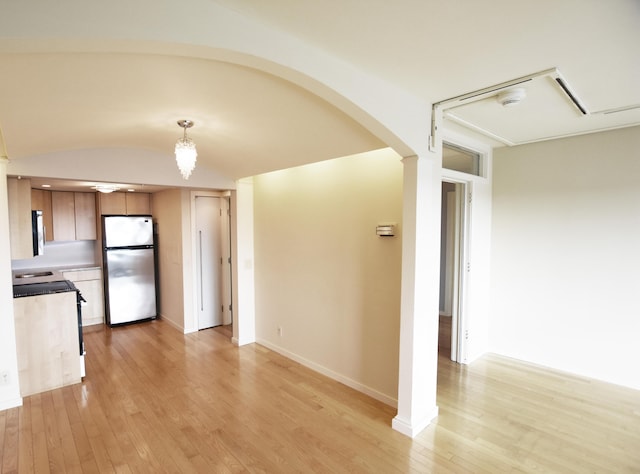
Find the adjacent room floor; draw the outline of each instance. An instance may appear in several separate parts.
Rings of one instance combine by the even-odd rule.
[[[86,333],[87,375],[83,383],[25,398],[24,406],[0,412],[0,472],[266,472],[270,473],[303,472],[419,473],[432,472],[639,472],[640,464],[640,392],[544,369],[495,356],[487,356],[470,366],[460,366],[441,356],[439,367],[438,400],[440,417],[413,441],[390,428],[395,409],[314,372],[259,345],[233,346],[225,335],[211,329],[184,336],[162,320],[112,329],[105,327]]]

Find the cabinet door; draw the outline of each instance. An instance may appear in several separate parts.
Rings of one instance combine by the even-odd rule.
[[[22,259],[33,258],[32,232],[31,217],[31,184],[29,179],[25,179],[7,178],[9,213],[9,230],[11,253],[11,259]]]
[[[87,280],[85,281],[78,281],[74,283],[81,293],[86,301],[86,304],[83,304],[82,309],[82,327],[97,324],[102,324],[104,321],[104,307],[102,281],[100,280]]]
[[[53,235],[53,240],[60,241],[71,241],[76,239],[75,218],[75,201],[73,192],[52,191]]]
[[[82,325],[86,326],[104,323],[104,303],[102,277],[102,271],[98,269],[92,269],[90,270],[64,271],[62,274],[64,279],[71,280],[80,291],[86,302],[82,307]]]
[[[45,230],[45,241],[53,241],[53,227],[52,204],[51,191],[36,189],[31,189],[32,210],[43,210],[43,222]]]
[[[74,193],[75,215],[75,236],[76,240],[96,240],[96,215],[95,194],[93,193],[78,192]]]
[[[126,193],[126,206],[128,215],[151,215],[150,197],[149,193]]]
[[[71,384],[81,382],[76,301],[75,291],[55,294],[18,298],[14,299],[14,311],[16,348],[21,397],[27,396]]]
[[[125,193],[117,192],[107,194],[103,193],[98,193],[100,206],[100,213],[103,215],[107,215],[111,214],[116,215],[126,215],[126,202]]]

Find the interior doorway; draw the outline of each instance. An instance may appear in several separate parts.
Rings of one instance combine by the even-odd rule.
[[[229,221],[229,200],[219,196],[196,195],[195,200],[195,225],[196,239],[195,246],[196,268],[196,302],[197,326],[198,330],[225,325],[231,325],[232,321],[231,311],[230,254]]]
[[[464,286],[465,236],[467,210],[466,206],[467,184],[463,182],[443,181],[442,186],[440,278],[439,333],[438,348],[440,354],[447,355],[452,361],[463,362],[464,356],[463,319]]]

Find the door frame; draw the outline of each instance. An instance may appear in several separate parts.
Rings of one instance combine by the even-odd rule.
[[[451,350],[450,357],[453,362],[463,363],[466,359],[467,345],[467,317],[466,311],[468,257],[469,243],[470,197],[471,182],[464,179],[445,176],[444,169],[442,183],[450,183],[455,185],[455,194],[453,222],[453,248],[452,256],[453,262],[452,266],[453,274],[451,291],[452,295],[451,314]]]
[[[470,364],[489,350],[489,334],[490,312],[489,308],[490,276],[492,181],[492,148],[491,144],[468,135],[445,129],[442,134],[442,141],[480,154],[480,161],[477,175],[441,168],[441,180],[445,181],[464,184],[464,221],[462,247],[464,253],[461,257],[460,276],[462,283],[459,296],[460,304],[457,332],[458,340],[456,355],[459,363]]]

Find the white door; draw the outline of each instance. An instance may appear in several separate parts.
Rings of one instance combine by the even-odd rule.
[[[198,278],[197,284],[198,298],[197,304],[198,324],[198,329],[203,329],[221,325],[223,321],[221,281],[222,254],[221,227],[222,214],[221,209],[221,199],[217,197],[197,196],[195,200],[197,244],[196,251]]]

